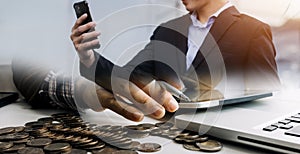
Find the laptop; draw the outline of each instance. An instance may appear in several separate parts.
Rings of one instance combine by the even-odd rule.
[[[177,127],[194,131],[200,134],[207,134],[222,139],[254,146],[267,149],[285,153],[300,153],[300,103],[299,98],[294,98],[299,95],[299,91],[292,95],[287,95],[287,97],[283,94],[277,94],[271,97],[258,100],[247,103],[237,104],[226,106],[220,106],[212,108],[208,108],[207,110],[202,110],[192,113],[186,113],[175,117],[175,123]]]

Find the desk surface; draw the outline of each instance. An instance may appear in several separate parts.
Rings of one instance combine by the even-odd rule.
[[[0,108],[0,127],[15,126],[23,126],[26,122],[33,121],[37,120],[39,118],[49,116],[54,113],[59,113],[64,111],[54,110],[34,110],[30,108],[30,106],[23,102],[19,102]],[[98,124],[124,125],[137,124],[137,123],[126,120],[122,117],[109,110],[107,110],[98,113],[88,110],[83,117],[88,116],[91,121]],[[147,142],[153,142],[158,143],[162,145],[162,150],[155,153],[188,153],[203,153],[201,152],[197,152],[189,151],[183,148],[182,145],[175,143],[171,140],[159,137],[150,136],[146,138],[137,140],[142,143]],[[236,143],[232,143],[224,141],[222,141],[224,148],[220,151],[216,153],[220,154],[225,153],[237,154],[250,153],[267,153],[269,152],[264,152],[259,149],[247,146],[241,145],[237,145]],[[159,121],[146,117],[141,123],[149,122],[150,123],[155,123]]]

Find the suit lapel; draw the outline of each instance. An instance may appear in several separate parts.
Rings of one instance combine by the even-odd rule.
[[[188,15],[185,15],[181,21],[180,21],[181,23],[177,25],[176,32],[177,30],[176,43],[179,46],[177,46],[180,50],[181,51],[185,54],[187,53],[188,48],[187,44],[188,38],[188,31],[189,27],[192,23],[191,19],[190,18],[190,14],[186,14]]]
[[[177,61],[179,64],[180,74],[182,74],[186,72],[186,60],[185,56],[187,52],[188,48],[187,41],[188,43],[188,31],[189,27],[192,23],[192,22],[190,18],[190,14],[186,14],[180,21],[181,22],[177,24],[176,29],[176,34],[175,43],[177,46],[177,48],[182,52],[176,52],[177,54]]]
[[[213,48],[217,46],[217,44],[222,37],[222,36],[226,34],[226,32],[228,29],[238,18],[237,18],[240,14],[236,8],[234,7],[230,7],[220,14],[216,19],[214,23],[200,48],[200,50],[197,55],[193,62],[194,69],[195,68],[197,68],[205,59]]]

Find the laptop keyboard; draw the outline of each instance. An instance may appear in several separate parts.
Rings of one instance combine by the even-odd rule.
[[[300,126],[296,126],[298,127],[295,127],[292,129],[284,133],[287,135],[290,135],[300,137]]]
[[[276,130],[279,129],[288,130],[285,133],[285,135],[289,135],[293,136],[300,137],[300,125],[294,127],[294,125],[292,124],[300,123],[300,113],[293,116],[287,118],[283,120],[279,121],[276,123],[270,125],[262,129],[265,131],[267,131],[271,132]]]

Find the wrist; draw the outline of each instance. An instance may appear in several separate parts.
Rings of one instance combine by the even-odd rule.
[[[80,56],[79,54],[80,62],[85,65],[85,67],[90,68],[95,61],[95,59],[96,59],[93,51],[92,50],[88,51],[89,54],[84,56]]]

